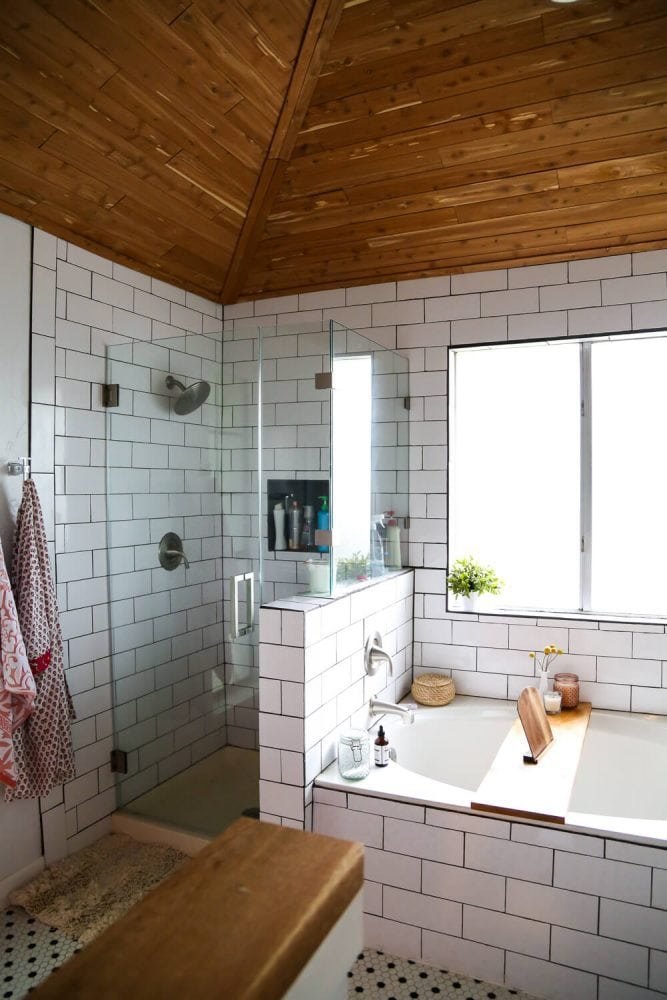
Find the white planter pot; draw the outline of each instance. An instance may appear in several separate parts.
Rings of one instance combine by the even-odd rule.
[[[479,594],[472,594],[468,597],[460,597],[459,599],[462,611],[467,612],[474,612],[478,610]]]

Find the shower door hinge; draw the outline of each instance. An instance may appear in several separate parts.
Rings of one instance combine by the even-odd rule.
[[[332,389],[332,372],[321,372],[315,374],[315,389]]]
[[[409,396],[405,396],[403,401],[404,405],[404,409],[409,410],[410,410],[411,406],[411,397]]]
[[[128,767],[127,752],[119,749],[112,749],[110,753],[110,768],[112,773],[127,774],[128,772]]]
[[[102,384],[102,402],[104,407],[119,407],[119,384]]]

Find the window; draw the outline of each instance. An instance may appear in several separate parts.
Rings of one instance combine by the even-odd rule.
[[[449,559],[471,555],[494,567],[505,583],[499,602],[507,610],[565,612],[581,611],[593,614],[667,616],[667,472],[662,458],[667,429],[667,395],[663,389],[667,365],[667,335],[650,334],[451,349],[450,353]]]
[[[336,546],[335,559],[348,559],[358,554],[367,555],[369,550],[371,507],[371,438],[372,416],[372,357],[366,354],[336,356],[333,360],[332,427],[332,514],[335,525]]]

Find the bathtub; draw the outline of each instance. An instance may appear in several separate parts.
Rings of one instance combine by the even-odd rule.
[[[593,710],[564,824],[470,809],[475,793],[517,716],[513,702],[458,696],[448,707],[418,708],[413,726],[392,715],[381,719],[398,759],[384,768],[372,767],[368,778],[354,782],[339,777],[336,761],[316,779],[313,791],[313,830],[365,843],[365,945],[554,1000],[616,1000],[665,998],[667,989],[667,717]]]
[[[372,767],[368,778],[351,782],[340,777],[335,761],[316,780],[319,787],[349,791],[435,807],[468,807],[517,716],[515,702],[459,696],[449,705],[439,708],[418,707],[412,726],[391,715],[381,719],[397,758],[384,768]],[[621,834],[661,844],[667,844],[667,717],[593,709],[587,731],[565,825],[590,831]]]

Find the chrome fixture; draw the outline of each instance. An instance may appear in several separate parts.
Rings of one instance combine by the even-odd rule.
[[[402,717],[404,724],[414,724],[414,714],[417,707],[413,704],[399,705],[372,697],[369,702],[369,714],[372,716],[386,714],[392,714]]]
[[[183,545],[182,541],[178,535],[172,532],[168,532],[162,538],[159,544],[159,561],[162,567],[168,571],[173,571],[182,563],[186,569],[190,568],[189,562],[183,550]]]
[[[22,456],[15,462],[7,462],[7,474],[11,476],[17,476],[22,475],[25,481],[31,477],[31,458],[27,456]]]
[[[382,638],[379,632],[376,631],[370,634],[366,642],[364,654],[364,661],[366,674],[371,675],[375,675],[383,662],[387,665],[389,674],[393,676],[393,662],[389,653],[383,649],[382,642]]]
[[[229,583],[232,621],[229,639],[233,641],[252,632],[254,628],[254,572],[245,573],[231,576]],[[245,584],[246,618],[245,626],[239,624],[239,584]]]
[[[177,388],[181,390],[181,395],[174,401],[174,412],[180,415],[185,415],[191,413],[202,405],[208,397],[210,392],[210,384],[205,381],[198,381],[187,387],[171,375],[168,375],[165,381],[166,387],[169,389]]]

